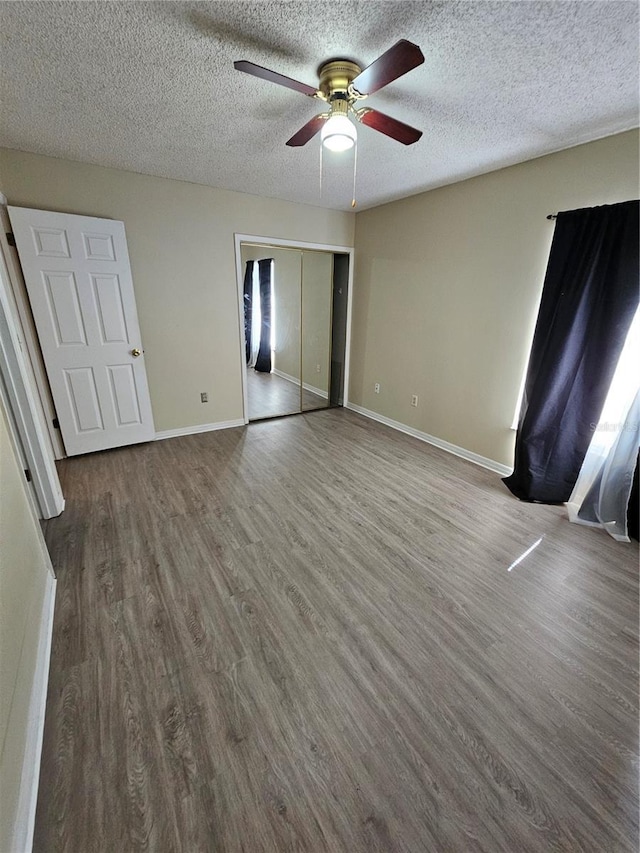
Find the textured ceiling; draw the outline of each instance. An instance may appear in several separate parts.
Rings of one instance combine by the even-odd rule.
[[[234,70],[233,60],[247,59],[316,86],[318,64],[331,57],[347,57],[365,67],[401,37],[419,44],[426,62],[365,102],[425,131],[420,142],[408,148],[366,127],[358,126],[357,198],[361,209],[638,126],[638,5],[634,2],[600,1],[502,2],[265,2],[251,3],[223,2],[0,2],[2,85],[0,145],[19,149],[337,209],[350,209],[353,154],[325,155],[321,193],[319,137],[298,150],[285,147],[285,141],[323,107],[320,102]]]

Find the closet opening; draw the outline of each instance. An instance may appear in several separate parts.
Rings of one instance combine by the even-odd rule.
[[[348,348],[352,270],[352,250],[346,247],[316,246],[283,241],[278,243],[236,235],[236,258],[239,295],[245,423],[345,405],[348,379]]]

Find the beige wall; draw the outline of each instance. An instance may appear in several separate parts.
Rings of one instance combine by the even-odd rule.
[[[548,213],[638,198],[638,132],[634,130],[357,214],[350,392],[351,402],[504,464],[512,464],[514,433],[510,429],[521,379],[530,346],[554,225],[545,218]],[[411,394],[419,395],[419,408],[410,407]],[[379,396],[373,393],[374,382],[382,384]]]
[[[235,232],[276,238],[352,246],[355,215],[196,185],[4,149],[0,151],[0,190],[6,194],[10,204],[118,219],[125,223],[156,429],[165,430],[242,418],[241,361],[238,305],[233,236]],[[200,391],[209,391],[209,404],[200,403]]]
[[[0,775],[2,792],[0,798],[0,851],[10,851],[26,742],[29,706],[36,667],[40,625],[49,565],[42,538],[28,500],[23,473],[10,440],[5,414],[0,401],[0,748]]]

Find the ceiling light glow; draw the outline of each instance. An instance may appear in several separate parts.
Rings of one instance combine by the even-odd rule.
[[[321,141],[323,146],[329,150],[338,152],[347,150],[353,147],[356,141],[357,133],[355,126],[345,115],[332,115],[324,124],[321,131]]]

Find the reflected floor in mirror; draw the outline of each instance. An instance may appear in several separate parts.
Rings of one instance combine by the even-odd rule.
[[[249,412],[249,420],[255,420],[300,412],[301,408],[300,387],[293,382],[271,373],[260,373],[251,368],[247,368],[247,381]],[[303,388],[302,395],[302,409],[307,410],[328,407],[328,399]]]

